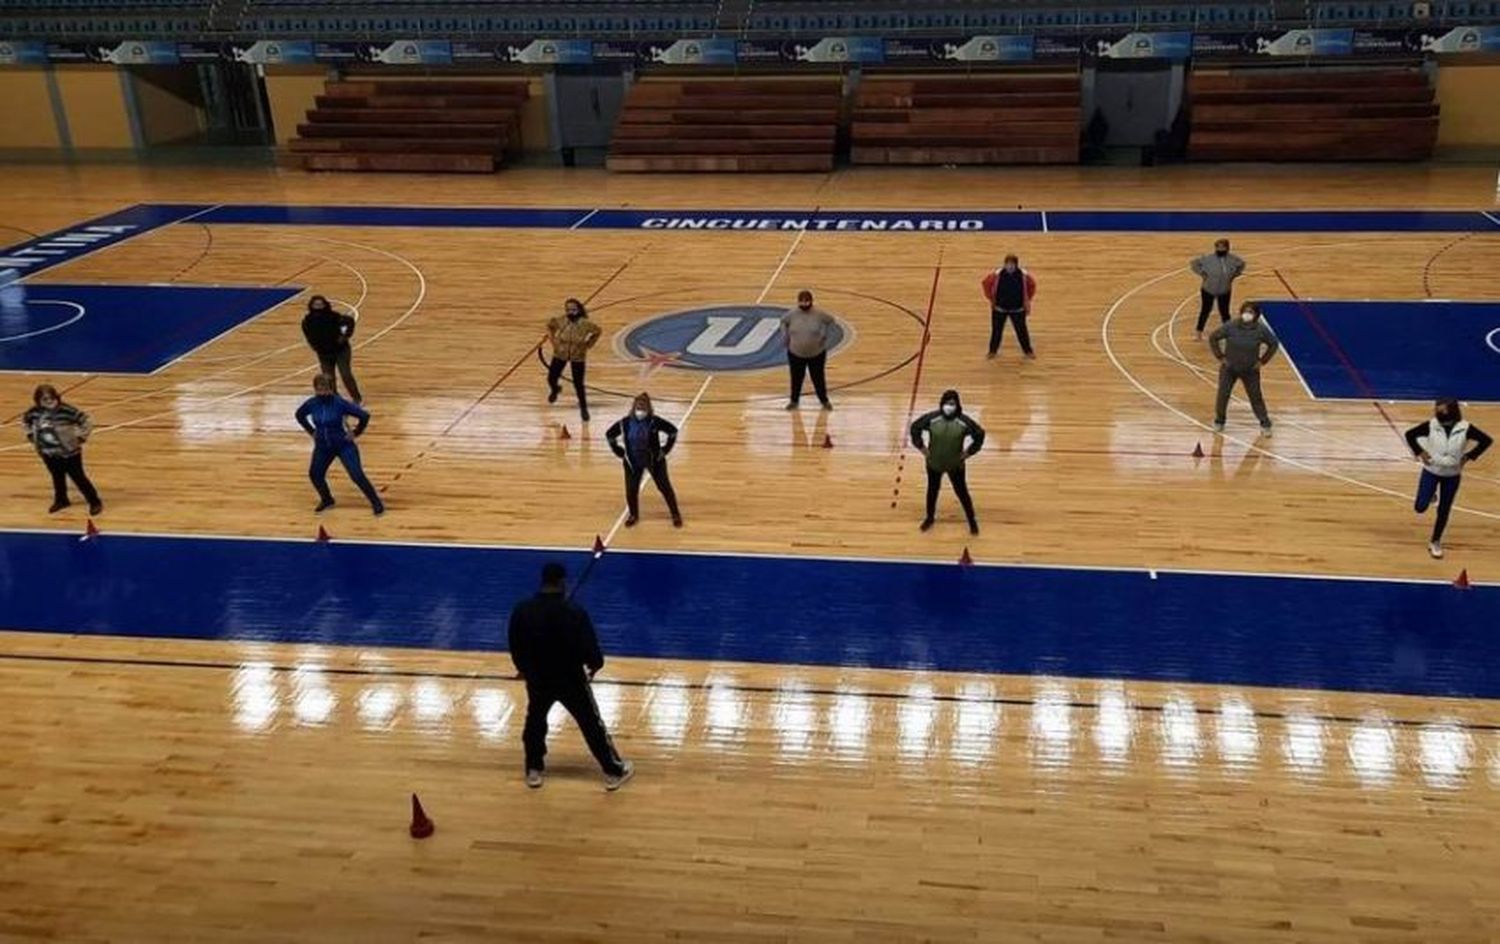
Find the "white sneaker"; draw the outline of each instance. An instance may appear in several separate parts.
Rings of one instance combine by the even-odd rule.
[[[1444,552],[1442,546],[1439,542],[1430,542],[1428,547],[1430,556],[1435,559],[1440,559],[1444,557]]]
[[[1218,433],[1222,433],[1225,429],[1225,423],[1216,421],[1212,425],[1214,432]]]
[[[1269,423],[1261,427],[1262,436],[1266,438],[1271,438],[1273,434],[1273,428]]]
[[[617,776],[611,776],[607,775],[605,778],[605,789],[609,792],[613,792],[617,790],[633,777],[634,771],[634,766],[632,762],[628,761],[622,761],[622,772]]]
[[[528,769],[525,773],[525,783],[528,788],[535,789],[542,787],[544,782],[544,777],[543,772],[538,770]]]

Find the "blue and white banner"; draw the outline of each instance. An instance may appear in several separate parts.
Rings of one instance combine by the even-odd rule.
[[[1289,31],[1278,36],[1263,36],[1257,38],[1255,52],[1260,55],[1281,56],[1326,56],[1347,55],[1352,52],[1354,29],[1299,29]]]
[[[176,42],[135,40],[120,42],[112,48],[104,46],[96,47],[96,57],[98,61],[114,64],[143,65],[178,64],[179,58]]]
[[[1179,60],[1188,58],[1193,51],[1193,34],[1189,32],[1170,32],[1156,33],[1134,32],[1117,41],[1097,40],[1091,52],[1101,58],[1128,59],[1164,59]]]
[[[1500,26],[1490,26],[1466,26],[1454,28],[1445,33],[1423,33],[1420,37],[1421,51],[1440,53],[1500,52]]]
[[[233,57],[236,62],[259,64],[310,64],[316,61],[314,43],[310,40],[262,40],[249,45],[236,44],[231,47]]]
[[[978,36],[961,43],[947,42],[942,44],[940,58],[953,61],[972,62],[1028,61],[1034,57],[1035,36],[1029,34],[1025,35]]]
[[[0,45],[0,65],[37,65],[44,64],[48,61],[45,43],[38,41],[2,41]]]
[[[736,40],[728,38],[706,38],[702,39],[681,39],[666,45],[650,43],[643,51],[645,61],[654,64],[687,65],[732,65],[736,63]]]
[[[795,61],[819,63],[879,63],[884,61],[884,41],[878,37],[834,37],[825,38],[810,46],[800,43],[794,44],[793,50]]]
[[[383,45],[367,45],[362,48],[361,58],[372,63],[400,65],[446,65],[452,63],[452,50],[449,40],[424,40],[406,39]]]
[[[537,39],[524,46],[509,45],[504,48],[504,60],[511,62],[534,64],[589,64],[593,62],[591,40],[569,40]]]

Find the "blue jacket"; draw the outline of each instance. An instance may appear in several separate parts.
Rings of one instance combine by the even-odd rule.
[[[335,394],[327,396],[312,396],[297,409],[295,416],[298,423],[314,440],[317,445],[324,448],[341,449],[365,431],[371,415],[361,407]],[[357,417],[358,422],[352,434],[345,428],[344,421],[345,416]]]

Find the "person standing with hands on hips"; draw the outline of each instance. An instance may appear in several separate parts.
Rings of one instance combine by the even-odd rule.
[[[325,296],[315,295],[309,300],[308,311],[302,322],[302,330],[309,345],[316,354],[322,373],[332,378],[337,369],[354,404],[362,404],[362,396],[352,371],[352,350],[350,344],[357,322],[353,316],[335,312]]]
[[[791,395],[786,410],[798,409],[805,375],[810,374],[815,392],[824,411],[832,409],[826,386],[826,364],[829,343],[836,323],[832,315],[814,306],[812,293],[804,289],[798,293],[796,308],[786,310],[781,320],[783,339],[786,346],[790,373]]]
[[[1459,402],[1451,397],[1437,400],[1434,415],[1430,420],[1416,425],[1406,431],[1405,438],[1412,451],[1423,463],[1415,501],[1415,511],[1420,514],[1425,513],[1436,494],[1439,503],[1436,520],[1430,538],[1429,553],[1435,560],[1443,557],[1442,538],[1461,483],[1462,470],[1465,465],[1479,458],[1493,443],[1492,437],[1463,419]]]
[[[360,406],[337,396],[331,376],[320,374],[314,378],[314,395],[302,404],[295,413],[296,421],[315,442],[308,475],[321,499],[314,512],[320,513],[334,506],[335,501],[327,485],[327,472],[335,458],[342,463],[349,477],[367,498],[376,517],[384,514],[384,505],[362,468],[359,450],[354,440],[363,434],[370,420],[370,414]],[[352,433],[345,427],[345,418],[352,416],[358,421]]]
[[[936,503],[943,476],[947,476],[967,518],[970,534],[979,535],[979,527],[966,479],[966,461],[982,449],[986,434],[982,427],[964,412],[958,392],[951,389],[942,393],[939,409],[918,418],[910,427],[911,443],[925,456],[927,473],[926,514],[919,528],[924,532],[934,526]]]
[[[1036,282],[1030,273],[1020,267],[1017,255],[1006,255],[1001,269],[987,275],[983,281],[984,293],[991,303],[992,327],[989,344],[988,359],[995,359],[1001,344],[1005,324],[1007,320],[1014,324],[1017,338],[1024,355],[1029,359],[1035,359],[1027,323],[1036,289]]]
[[[1213,332],[1209,340],[1210,349],[1220,364],[1218,386],[1215,405],[1214,432],[1223,432],[1226,424],[1228,403],[1235,383],[1242,382],[1264,436],[1272,436],[1272,426],[1263,397],[1260,370],[1279,351],[1279,341],[1269,326],[1261,319],[1259,311],[1254,304],[1247,302],[1242,307],[1238,318],[1233,322],[1222,325]]]
[[[1215,242],[1214,252],[1193,259],[1190,265],[1191,270],[1201,278],[1201,306],[1196,325],[1196,338],[1202,341],[1210,310],[1217,304],[1221,321],[1227,323],[1230,319],[1232,288],[1233,282],[1245,272],[1246,265],[1243,259],[1231,253],[1229,240],[1221,238]]]
[[[555,403],[561,392],[560,378],[565,364],[570,368],[572,382],[578,402],[581,419],[585,422],[590,420],[585,384],[587,354],[602,336],[602,330],[588,316],[584,304],[575,297],[565,301],[565,316],[551,318],[547,325],[548,338],[553,348],[553,355],[549,364],[547,378],[549,390],[548,403]]]
[[[667,458],[675,444],[679,429],[674,424],[656,415],[649,394],[643,392],[635,398],[631,414],[610,426],[605,435],[610,448],[622,460],[624,468],[627,509],[626,527],[634,526],[639,520],[639,494],[642,476],[649,473],[668,506],[674,527],[682,527],[683,522],[676,495],[668,474]],[[623,434],[624,444],[619,441]]]

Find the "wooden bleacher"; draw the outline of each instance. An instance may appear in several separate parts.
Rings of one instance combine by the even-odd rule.
[[[1224,72],[1194,72],[1189,83],[1190,126],[1188,152],[1190,161],[1307,161],[1422,160],[1430,158],[1437,140],[1439,107],[1427,77],[1417,69],[1302,67],[1287,69],[1249,68]]]
[[[852,120],[851,159],[854,164],[1039,164],[1078,163],[1080,154],[1081,92],[1077,74],[1017,74],[893,79],[868,78],[860,85]]]
[[[606,166],[613,171],[640,172],[726,172],[830,171],[833,167],[841,93],[839,79],[755,80],[689,79],[673,80],[644,80],[632,86],[612,137]]]
[[[457,80],[361,80],[328,82],[290,144],[286,162],[310,170],[492,173],[502,164],[507,153],[519,146],[520,109],[527,96],[526,82]]]

